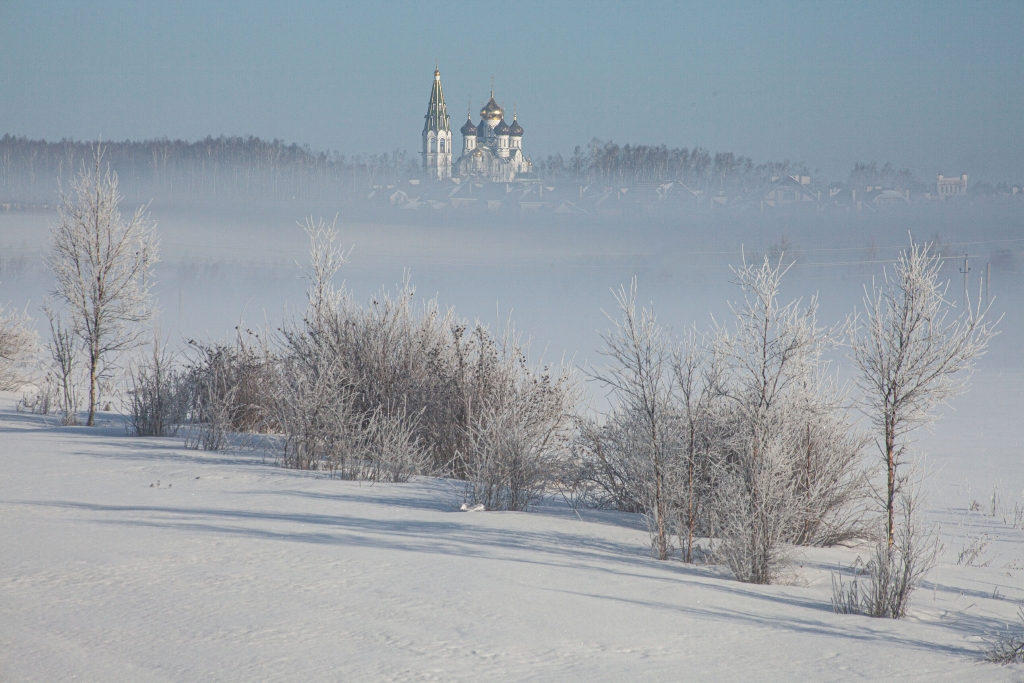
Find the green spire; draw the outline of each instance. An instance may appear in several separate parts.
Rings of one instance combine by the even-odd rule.
[[[423,132],[433,131],[437,132],[442,131],[450,132],[449,120],[443,95],[440,77],[439,69],[435,68],[433,85],[427,113],[425,116],[425,126]]]

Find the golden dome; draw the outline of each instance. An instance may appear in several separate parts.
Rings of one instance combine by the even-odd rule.
[[[504,113],[503,109],[496,103],[492,95],[488,103],[480,111],[481,118],[487,121],[499,121],[503,119]]]

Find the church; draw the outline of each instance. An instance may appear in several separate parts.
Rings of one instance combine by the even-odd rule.
[[[434,80],[422,135],[422,152],[424,169],[430,178],[440,180],[454,177],[495,182],[510,182],[521,176],[532,172],[532,163],[522,152],[523,130],[514,111],[512,124],[506,123],[504,109],[496,103],[492,87],[490,99],[480,111],[480,124],[474,125],[469,111],[466,122],[460,129],[463,138],[462,155],[453,163],[452,135],[442,89],[439,70],[435,69]]]

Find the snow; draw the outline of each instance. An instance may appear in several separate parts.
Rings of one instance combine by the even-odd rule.
[[[1006,317],[967,394],[951,402],[932,431],[921,430],[914,447],[929,463],[930,518],[941,525],[942,561],[911,601],[910,617],[899,622],[833,614],[830,604],[832,574],[868,554],[866,548],[800,549],[784,584],[764,587],[736,583],[723,568],[654,561],[643,522],[634,515],[569,509],[557,498],[528,513],[462,512],[457,483],[433,479],[371,486],[282,469],[251,451],[214,454],[183,449],[181,439],[130,439],[119,416],[102,412],[98,429],[58,427],[51,418],[15,412],[15,394],[0,394],[0,681],[616,680],[903,681],[1023,680],[1024,667],[999,667],[980,660],[985,638],[1015,624],[1024,593],[1024,521],[1014,517],[1024,504],[1024,380],[1021,270],[993,268],[993,292]],[[564,357],[579,366],[595,363],[612,289],[638,275],[641,300],[653,302],[662,322],[676,330],[726,314],[736,289],[728,284],[741,244],[764,252],[786,232],[805,252],[785,284],[794,297],[821,292],[821,320],[831,323],[848,315],[882,265],[846,265],[879,244],[878,260],[889,259],[906,240],[907,224],[852,222],[821,226],[642,224],[636,229],[610,224],[480,225],[473,216],[452,225],[338,224],[356,251],[341,274],[359,301],[400,280],[407,266],[419,293],[493,325],[511,317],[549,361]],[[295,223],[308,209],[177,212],[156,207],[153,212],[164,244],[157,285],[162,331],[172,341],[230,335],[240,319],[273,329],[285,311],[302,307],[304,285],[295,262],[305,263],[306,240]],[[52,213],[0,213],[0,300],[39,316],[38,304],[53,283],[41,261]],[[919,239],[940,231],[947,242],[984,252],[1019,238],[1019,220],[945,220],[912,224]],[[950,265],[953,295],[959,294],[959,277]],[[979,548],[971,567],[957,561]]]
[[[454,482],[423,478],[408,484],[360,484],[279,468],[254,452],[212,453],[182,449],[181,440],[127,438],[121,416],[103,412],[97,429],[57,427],[50,418],[14,412],[15,394],[3,394],[0,405],[0,681],[22,681],[595,680],[906,680],[910,681],[1019,680],[1024,669],[981,662],[982,636],[1013,622],[1024,591],[1024,532],[983,511],[969,512],[964,488],[938,484],[932,515],[943,524],[944,560],[913,599],[910,617],[899,622],[833,614],[829,603],[831,572],[866,550],[845,548],[801,550],[785,585],[755,586],[737,583],[721,568],[652,560],[643,524],[632,514],[570,510],[557,498],[529,513],[460,512],[461,497]],[[988,567],[955,565],[964,540],[984,533],[998,539],[980,557]]]

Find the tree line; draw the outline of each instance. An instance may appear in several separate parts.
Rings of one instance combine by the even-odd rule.
[[[277,139],[268,141],[254,136],[209,137],[193,142],[163,138],[143,141],[82,142],[68,139],[52,142],[8,135],[0,137],[0,202],[52,205],[56,199],[55,189],[62,183],[66,184],[91,160],[97,148],[102,146],[104,162],[118,175],[121,195],[134,202],[217,201],[255,199],[319,199],[355,193],[375,184],[391,184],[416,173],[418,164],[406,151],[348,157],[335,151],[315,151],[308,145],[289,144]]]
[[[628,185],[636,182],[655,181],[679,181],[694,189],[704,190],[761,187],[780,177],[791,175],[809,175],[807,164],[787,161],[755,164],[751,158],[729,152],[712,153],[702,147],[686,148],[670,148],[665,145],[623,145],[594,138],[585,151],[577,145],[571,157],[565,158],[559,153],[534,162],[537,173],[546,178],[584,184]]]
[[[538,175],[550,180],[586,184],[620,185],[628,186],[638,182],[673,181],[682,183],[694,190],[745,190],[763,187],[786,176],[811,176],[811,171],[805,162],[767,161],[757,164],[749,157],[728,152],[712,153],[704,148],[671,148],[665,145],[623,145],[594,138],[585,150],[578,145],[568,159],[560,154],[551,155],[533,162]],[[909,190],[916,194],[927,190],[927,185],[908,169],[900,169],[887,162],[881,166],[875,161],[855,163],[845,182],[832,182],[829,187],[865,188],[869,186],[880,186],[884,189]]]
[[[248,136],[209,137],[193,142],[163,138],[143,141],[115,141],[102,143],[104,161],[118,174],[122,196],[134,202],[177,202],[270,199],[330,199],[357,195],[370,186],[392,184],[421,175],[417,158],[405,151],[349,156],[333,151],[317,151],[308,146]],[[623,145],[594,138],[586,149],[577,146],[570,157],[554,154],[534,161],[535,173],[548,182],[629,186],[639,182],[676,181],[698,191],[743,191],[766,186],[778,178],[811,174],[806,162],[771,161],[755,164],[750,157],[700,148],[671,148],[665,145]],[[99,143],[65,139],[51,142],[7,135],[0,138],[0,202],[20,204],[54,204],[56,187],[69,181],[92,157]],[[857,188],[872,186],[922,192],[928,188],[910,170],[857,161],[844,183],[831,183],[835,186]]]

